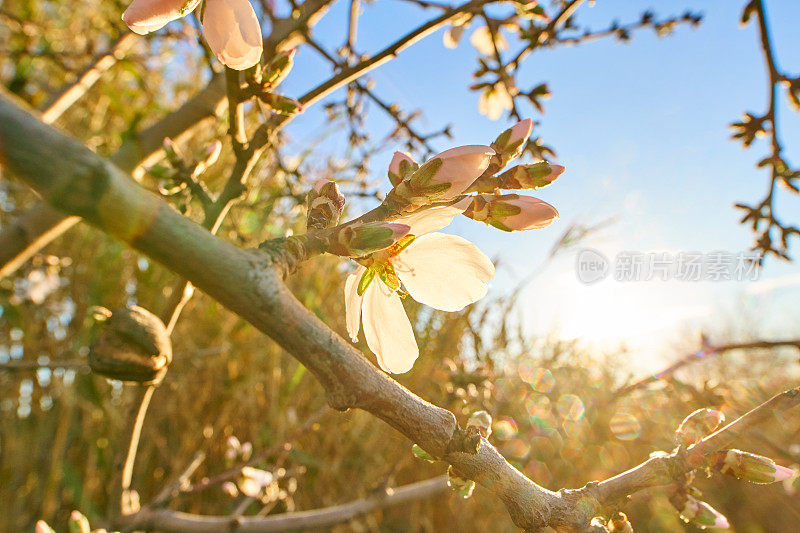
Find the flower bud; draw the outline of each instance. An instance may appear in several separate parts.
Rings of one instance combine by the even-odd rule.
[[[472,414],[468,420],[467,425],[468,429],[472,427],[477,428],[483,438],[487,438],[491,435],[492,417],[486,410],[482,410]]]
[[[496,152],[487,146],[475,145],[454,148],[444,151],[428,161],[395,187],[387,197],[387,202],[393,202],[402,206],[417,206],[426,205],[435,201],[451,200],[466,190],[486,169],[492,156]]]
[[[227,481],[222,483],[221,487],[222,491],[232,498],[238,497],[239,492],[237,486],[233,482]]]
[[[162,321],[150,312],[138,306],[114,310],[100,326],[101,330],[96,341],[90,349],[88,360],[93,371],[109,378],[128,382],[157,383],[162,379],[172,359],[172,350],[170,337]]]
[[[83,514],[76,510],[72,510],[68,523],[69,533],[90,533],[91,529],[90,524],[88,520]]]
[[[678,443],[685,446],[689,446],[697,442],[717,429],[724,423],[725,417],[723,413],[717,410],[707,408],[703,408],[695,411],[686,417],[681,423],[676,431],[676,439]]]
[[[389,166],[388,173],[388,177],[392,185],[396,186],[420,167],[408,153],[396,151],[394,154]]]
[[[325,179],[320,179],[314,185],[312,191],[308,194],[307,201],[308,216],[307,221],[307,229],[322,229],[332,227],[337,225],[345,204],[345,198],[340,192],[336,183]]]
[[[241,476],[239,480],[239,490],[248,497],[258,497],[263,489],[273,483],[275,479],[274,475],[270,472],[245,465],[241,470]]]
[[[38,520],[35,525],[34,533],[56,533],[44,520]]]
[[[277,54],[262,72],[262,85],[265,90],[273,89],[279,85],[288,75],[293,67],[296,49],[294,49]]]
[[[382,222],[376,222],[356,225],[343,226],[335,235],[327,251],[333,254],[348,257],[362,257],[389,247],[406,235],[410,230],[409,226],[402,224]]]
[[[465,479],[455,474],[452,465],[448,467],[447,476],[447,484],[456,494],[465,499],[470,498],[476,485],[473,480]]]
[[[631,523],[630,523],[626,514],[622,512],[618,512],[615,516],[610,519],[608,523],[608,531],[612,533],[633,533],[633,529]]]
[[[522,152],[532,130],[533,123],[531,119],[525,119],[500,134],[497,138],[490,146],[497,152],[493,159],[492,163],[497,165],[497,170],[504,168],[509,161],[519,156]]]
[[[670,501],[680,514],[680,516],[684,521],[693,523],[704,528],[707,527],[719,529],[726,529],[730,527],[728,522],[725,516],[705,502],[697,499],[683,492],[677,492],[670,497]]]
[[[778,465],[770,458],[735,449],[718,451],[711,460],[712,466],[725,474],[754,483],[767,484],[785,480],[791,478],[794,474],[794,470]]]
[[[296,100],[277,93],[270,92],[258,93],[258,97],[265,105],[267,107],[278,114],[290,116],[303,112],[304,109],[302,104]]]
[[[482,222],[507,232],[539,229],[547,226],[558,218],[559,214],[553,206],[539,199],[515,194],[497,195],[482,194],[475,197],[469,207],[464,211],[464,215],[474,220]]]

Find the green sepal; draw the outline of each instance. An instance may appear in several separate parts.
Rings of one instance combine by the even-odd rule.
[[[390,264],[382,264],[378,272],[380,278],[391,290],[396,291],[400,286],[400,282],[398,277],[392,265]]]
[[[490,203],[490,217],[495,218],[503,218],[520,214],[522,210],[519,206],[500,201]]]
[[[374,278],[376,273],[374,269],[370,266],[364,273],[361,277],[358,284],[357,291],[358,296],[362,296],[367,288]]]
[[[505,232],[512,232],[513,230],[507,226],[503,224],[503,223],[496,220],[490,220],[492,221],[488,221],[488,224],[496,228]]]
[[[409,177],[409,181],[413,182],[417,186],[426,186],[441,168],[443,164],[443,160],[440,158],[434,158],[424,164]]]

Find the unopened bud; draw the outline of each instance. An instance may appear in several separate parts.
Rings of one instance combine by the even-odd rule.
[[[707,527],[719,529],[726,529],[730,527],[726,517],[718,511],[705,502],[697,499],[683,492],[676,492],[669,500],[678,511],[682,519],[688,523],[690,522],[702,527]]]
[[[633,529],[631,523],[630,523],[626,514],[619,511],[615,516],[610,519],[608,523],[608,531],[612,533],[633,533]]]
[[[277,54],[273,59],[264,69],[262,73],[262,84],[264,89],[267,90],[277,87],[288,75],[293,67],[296,48],[291,50]]]
[[[343,226],[334,236],[334,240],[328,248],[329,253],[346,257],[362,257],[389,247],[406,235],[410,230],[409,226],[402,224],[382,222],[377,222],[358,225]]]
[[[444,151],[428,161],[395,187],[387,197],[387,202],[393,202],[402,206],[417,206],[426,205],[436,201],[453,199],[467,189],[486,169],[491,158],[496,153],[489,146],[471,145],[459,147]]]
[[[389,166],[388,173],[388,177],[392,185],[396,186],[405,179],[409,177],[415,171],[420,167],[408,153],[396,151],[394,154]]]
[[[205,155],[204,163],[209,166],[215,163],[218,159],[222,149],[222,142],[218,140],[206,147],[204,155]]]
[[[267,107],[276,113],[283,115],[290,116],[301,113],[304,109],[301,103],[296,100],[277,93],[270,92],[258,93],[258,97],[265,105]]]
[[[76,510],[72,510],[68,523],[69,531],[71,533],[90,533],[91,529],[90,524],[88,520],[83,514]]]
[[[447,484],[456,494],[465,499],[471,497],[475,488],[475,481],[463,478],[454,473],[452,465],[448,468],[447,475]]]
[[[685,446],[689,446],[697,442],[717,429],[724,423],[725,417],[723,413],[717,410],[706,408],[701,408],[688,415],[681,423],[676,431],[676,439],[678,443]]]
[[[35,525],[34,533],[56,533],[44,520],[38,520]]]
[[[533,123],[531,119],[526,119],[519,122],[499,135],[495,141],[490,146],[497,152],[492,161],[497,164],[497,170],[504,168],[509,161],[519,156],[522,152],[532,130]]]
[[[307,208],[308,212],[307,221],[307,229],[322,229],[332,227],[337,225],[345,204],[345,198],[340,192],[336,183],[325,179],[320,179],[314,185],[313,189],[309,192],[307,200]]]
[[[468,420],[467,424],[467,428],[474,427],[479,431],[482,437],[487,438],[491,435],[492,417],[487,411],[483,410],[472,414]]]
[[[793,470],[776,464],[771,458],[735,449],[717,452],[711,459],[712,466],[716,468],[721,472],[752,483],[767,484],[785,480],[791,478],[794,474]]]
[[[183,157],[179,150],[177,146],[171,138],[167,137],[162,141],[162,147],[165,153],[167,160],[173,165],[181,161]]]
[[[469,207],[464,211],[464,215],[477,221],[483,222],[504,231],[519,231],[544,228],[557,219],[559,215],[556,209],[549,204],[539,199],[515,194],[499,195],[482,194],[474,197]]]
[[[90,349],[88,360],[93,371],[109,378],[128,382],[159,383],[172,359],[172,350],[170,337],[163,323],[157,316],[138,306],[133,306],[129,308],[115,309],[106,321],[100,324],[101,330],[96,341]]]
[[[222,491],[232,498],[238,497],[239,492],[237,486],[233,482],[227,481],[221,485]]]
[[[222,142],[218,140],[205,148],[202,159],[196,164],[192,173],[192,177],[196,178],[206,171],[206,170],[218,160],[221,153],[222,147]]]

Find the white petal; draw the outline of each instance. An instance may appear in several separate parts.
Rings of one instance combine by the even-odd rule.
[[[359,281],[366,270],[364,266],[359,266],[357,270],[349,275],[346,279],[344,291],[346,319],[346,328],[352,342],[357,342],[360,325],[361,309],[363,296],[358,294],[357,290]]]
[[[417,239],[398,255],[394,265],[398,275],[411,296],[418,302],[443,311],[457,311],[483,297],[487,291],[487,282],[493,278],[495,271],[492,262],[472,243],[461,237],[439,233],[432,233]]]
[[[376,277],[365,292],[363,303],[363,324],[365,336],[370,350],[377,356],[380,367],[387,372],[396,374],[408,372],[412,367],[419,354],[413,331],[400,299],[396,292],[392,291]]]
[[[221,62],[232,69],[241,70],[251,67],[259,61],[262,51],[262,38],[260,25],[254,10],[252,6],[248,0],[207,0],[202,22],[205,39],[216,56]]]
[[[169,22],[178,19],[195,8],[200,0],[134,0],[122,15],[122,19],[133,32],[143,35],[161,28]]]
[[[443,228],[450,224],[453,218],[461,213],[468,207],[471,202],[471,198],[465,198],[454,204],[449,206],[439,206],[423,209],[394,221],[396,223],[407,225],[411,228],[409,234],[420,236]]]

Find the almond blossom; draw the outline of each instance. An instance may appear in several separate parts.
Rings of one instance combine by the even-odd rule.
[[[228,67],[238,70],[244,70],[257,64],[262,54],[262,37],[260,24],[253,8],[248,0],[206,0],[202,15],[203,32],[209,46],[217,58]],[[144,35],[159,29],[169,22],[184,16],[196,8],[201,0],[133,0],[122,16],[122,20],[137,34]]]
[[[351,338],[355,343],[362,322],[367,344],[376,356],[380,367],[390,373],[403,373],[410,370],[419,353],[414,334],[398,293],[401,283],[410,296],[417,301],[443,311],[458,311],[483,297],[487,291],[487,282],[493,278],[495,273],[493,264],[475,245],[460,237],[436,232],[447,225],[466,208],[470,199],[464,199],[452,205],[431,207],[401,218],[395,222],[411,227],[408,235],[391,247],[360,261],[360,267],[347,277],[345,287],[346,325]]]

